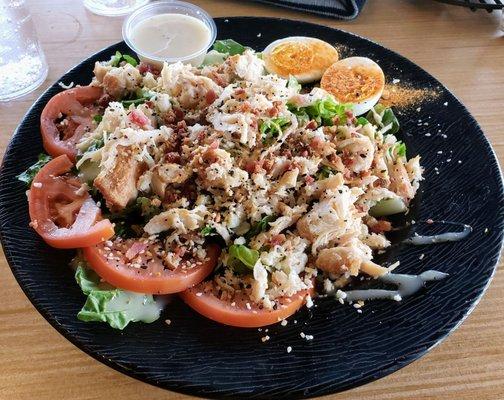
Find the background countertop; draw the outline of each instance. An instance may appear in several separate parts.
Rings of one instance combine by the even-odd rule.
[[[455,93],[477,119],[493,146],[502,164],[504,160],[504,34],[499,30],[500,12],[489,14],[483,11],[475,12],[426,0],[391,0],[369,1],[356,21],[346,22],[244,1],[191,0],[215,16],[274,16],[305,20],[343,29],[371,39],[402,54],[428,71]],[[189,399],[189,397],[153,387],[123,375],[99,363],[76,348],[60,335],[36,312],[15,281],[2,253],[0,259],[0,400],[44,399],[122,399]],[[410,399],[483,400],[504,398],[504,269],[497,273],[488,291],[476,309],[460,328],[443,343],[420,360],[383,379],[344,393],[325,397],[329,399],[369,400]],[[37,91],[21,99],[0,105],[0,153],[2,157],[12,133],[23,115],[39,94],[71,67],[98,50],[121,40],[122,18],[100,17],[87,12],[79,0],[28,0],[49,64],[49,77]]]

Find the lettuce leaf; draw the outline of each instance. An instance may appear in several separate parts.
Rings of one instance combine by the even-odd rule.
[[[38,157],[38,161],[27,169],[27,170],[20,174],[15,177],[20,181],[23,182],[28,186],[30,186],[34,178],[41,168],[51,160],[51,158],[48,154],[41,153]]]
[[[231,267],[236,273],[241,274],[249,273],[253,270],[254,266],[259,258],[259,251],[251,249],[244,245],[238,244],[232,244],[228,249],[228,256],[227,265]]]
[[[318,100],[306,107],[298,107],[292,104],[287,105],[290,111],[296,115],[301,124],[310,120],[315,120],[318,125],[331,126],[334,124],[334,120],[337,116],[339,124],[346,124],[346,111],[351,109],[351,105],[347,104],[342,104],[335,102],[332,98],[328,97],[327,98]]]
[[[214,42],[213,48],[216,52],[228,54],[230,56],[238,54],[243,54],[247,48],[239,43],[231,39],[227,39],[223,40],[218,40]]]
[[[122,330],[131,322],[142,322],[149,323],[153,322],[159,318],[161,309],[160,305],[155,301],[152,295],[134,293],[115,288],[105,283],[100,282],[99,276],[93,271],[85,267],[85,263],[81,262],[78,266],[75,275],[76,280],[84,294],[88,296],[84,305],[77,315],[78,320],[89,322],[107,322],[112,328]]]

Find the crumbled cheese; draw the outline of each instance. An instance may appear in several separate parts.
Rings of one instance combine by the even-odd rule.
[[[288,323],[289,322],[285,319],[281,321],[281,326],[284,326],[285,327]]]
[[[399,294],[395,294],[397,295],[394,295],[393,300],[397,301],[398,302],[402,300],[402,298]]]

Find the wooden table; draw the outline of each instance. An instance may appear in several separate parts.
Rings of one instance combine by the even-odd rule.
[[[213,16],[276,16],[307,20],[347,30],[372,39],[404,55],[434,75],[459,97],[475,116],[491,141],[500,160],[504,160],[503,114],[504,110],[504,37],[499,28],[500,13],[473,12],[427,0],[418,1],[396,0],[368,1],[363,13],[353,22],[344,22],[242,1],[194,0]],[[2,254],[0,261],[2,276],[0,283],[0,400],[35,399],[122,399],[180,399],[189,397],[156,388],[122,375],[99,363],[76,348],[61,336],[36,312],[15,281]],[[348,392],[326,397],[333,399],[444,399],[461,400],[504,399],[504,309],[501,303],[504,299],[504,271],[500,269],[483,300],[469,318],[449,339],[420,360],[388,377]],[[122,19],[105,18],[86,12],[79,0],[28,0],[50,67],[49,77],[38,91],[19,100],[0,105],[0,119],[1,123],[0,150],[2,154],[19,120],[41,92],[71,67],[98,50],[120,40]]]

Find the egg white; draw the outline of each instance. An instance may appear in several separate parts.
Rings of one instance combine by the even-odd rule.
[[[351,68],[356,67],[360,67],[371,70],[374,73],[378,73],[384,76],[383,70],[381,68],[377,63],[370,59],[366,57],[359,57],[349,57],[338,61],[333,65],[336,66],[336,65]],[[353,103],[352,112],[357,116],[361,115],[367,112],[377,104],[381,97],[384,89],[384,83],[369,97],[359,102]],[[385,79],[382,80],[385,82]]]

